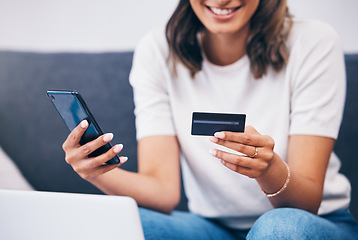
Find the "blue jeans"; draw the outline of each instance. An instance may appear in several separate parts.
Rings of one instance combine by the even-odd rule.
[[[223,239],[227,240],[242,239],[293,239],[297,240],[304,239],[322,239],[358,240],[358,225],[348,210],[340,210],[330,214],[318,216],[302,210],[290,208],[280,208],[272,210],[262,215],[254,224],[251,229],[243,230],[235,230],[226,228],[218,223],[214,220],[205,218],[189,212],[174,211],[171,215],[168,215],[142,208],[139,209],[144,233],[146,240],[159,240],[164,239],[169,240],[183,239],[187,240],[214,239]]]

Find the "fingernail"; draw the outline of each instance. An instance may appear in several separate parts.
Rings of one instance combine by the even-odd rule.
[[[80,125],[82,128],[86,128],[88,125],[88,121],[86,120],[82,120],[80,124]]]
[[[103,138],[103,141],[108,142],[112,140],[114,136],[113,133],[106,133]]]
[[[122,144],[119,144],[115,145],[113,149],[114,153],[118,154],[123,148],[123,145]]]
[[[210,141],[215,143],[218,142],[219,139],[213,136],[209,137],[209,139]]]
[[[120,161],[122,164],[126,162],[128,159],[128,157],[122,157],[121,156]]]
[[[217,132],[213,135],[216,137],[222,139],[226,136],[225,135],[223,132]]]
[[[218,151],[214,149],[210,149],[209,152],[211,155],[216,156],[217,152]]]

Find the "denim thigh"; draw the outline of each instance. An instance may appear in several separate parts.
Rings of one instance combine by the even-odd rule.
[[[279,208],[270,211],[264,214],[256,221],[247,235],[247,239],[251,240],[262,239],[279,239],[277,240],[286,239],[313,239],[322,240],[329,239],[352,240],[358,240],[358,227],[357,223],[347,209],[334,212],[326,215],[318,216],[303,210],[291,208]]]
[[[282,208],[274,209],[262,215],[254,224],[250,230],[234,230],[226,228],[215,221],[211,220],[189,212],[174,211],[169,215],[150,210],[143,208],[139,208],[144,234],[146,240],[157,239],[159,240],[164,239],[185,239],[189,240],[194,239],[198,240],[203,239],[222,239],[226,240],[245,239],[246,234],[248,240],[271,239],[293,239],[298,240],[303,239],[322,240],[327,239],[354,240],[358,240],[358,224],[347,209],[334,212],[326,215],[318,216],[303,210],[291,208]]]
[[[143,208],[139,208],[139,211],[146,240],[162,240],[160,239],[171,240],[199,240],[203,239],[207,240],[214,239],[212,240],[222,239],[229,240],[240,239],[237,235],[237,231],[235,234],[228,229],[215,222],[192,213],[188,212],[174,211],[169,215],[150,210]]]

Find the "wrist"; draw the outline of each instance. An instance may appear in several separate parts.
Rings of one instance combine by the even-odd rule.
[[[281,188],[275,192],[271,193],[269,193],[265,191],[262,188],[263,193],[269,198],[275,197],[276,196],[283,192],[287,187],[290,181],[290,175],[291,177],[290,170],[290,169],[287,163],[284,162],[285,166],[286,164],[287,172],[287,176],[285,181]]]
[[[273,197],[273,195],[275,196],[284,191],[287,186],[290,179],[290,174],[288,166],[279,156],[275,153],[273,158],[270,164],[266,170],[260,177],[256,178],[257,181],[260,186],[262,191],[269,197]]]

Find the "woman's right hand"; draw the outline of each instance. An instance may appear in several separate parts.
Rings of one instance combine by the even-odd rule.
[[[97,157],[89,158],[88,155],[100,147],[110,142],[114,138],[112,133],[103,134],[96,139],[81,146],[79,142],[82,136],[88,127],[88,123],[87,120],[83,120],[68,136],[62,147],[65,152],[65,159],[67,163],[71,165],[74,170],[79,176],[88,181],[92,180],[98,176],[101,175],[118,167],[127,161],[127,157],[120,157],[120,164],[106,164],[106,162],[114,157],[121,152],[123,146],[122,144],[118,144],[114,146],[109,150],[105,153]]]

